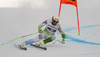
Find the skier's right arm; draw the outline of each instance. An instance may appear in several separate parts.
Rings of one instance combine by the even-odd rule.
[[[42,29],[42,28],[46,23],[47,25],[47,20],[43,22],[38,26],[38,30],[40,34],[41,33],[43,32]]]

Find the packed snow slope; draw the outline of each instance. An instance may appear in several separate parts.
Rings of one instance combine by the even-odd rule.
[[[49,43],[45,45],[42,45],[48,48],[48,50],[46,50],[46,51],[29,45],[25,47],[29,48],[28,49],[27,51],[21,50],[15,47],[15,43],[19,44],[23,42],[24,41],[28,40],[32,38],[34,38],[39,34],[37,34],[23,38],[16,40],[7,44],[3,45],[0,46],[0,57],[53,57],[51,56],[56,57],[99,57],[100,55],[100,26],[99,19],[100,17],[96,16],[99,18],[93,19],[93,21],[90,21],[92,17],[92,16],[86,19],[83,17],[80,18],[80,29],[81,33],[79,37],[77,31],[77,25],[76,18],[70,17],[65,17],[64,13],[63,15],[62,13],[60,21],[62,29],[65,32],[66,36],[66,43],[64,44],[59,43],[58,41],[53,44],[54,43]],[[38,31],[38,29],[37,29],[39,24],[45,20],[48,19],[52,18],[53,13],[54,14],[57,15],[51,10],[53,9],[47,10],[41,10],[27,9],[23,9],[7,8],[4,8],[0,9],[1,14],[0,15],[1,16],[0,19],[0,44],[4,43],[11,40],[28,34],[34,33]],[[61,40],[61,36],[60,34],[56,34],[56,41],[57,39]],[[88,15],[91,13],[86,14]],[[50,11],[52,12],[47,12]],[[82,20],[83,19],[85,20]],[[87,21],[89,22],[86,22]]]

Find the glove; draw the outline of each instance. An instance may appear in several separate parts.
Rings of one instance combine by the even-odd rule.
[[[39,33],[43,33],[43,31],[42,30],[38,30]]]
[[[65,44],[65,38],[62,38],[62,39],[61,43],[64,44]]]

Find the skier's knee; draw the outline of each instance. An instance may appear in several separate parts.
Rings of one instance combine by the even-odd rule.
[[[50,37],[42,41],[45,43],[45,44],[53,41],[54,39],[55,41],[55,36],[51,36],[53,37]]]

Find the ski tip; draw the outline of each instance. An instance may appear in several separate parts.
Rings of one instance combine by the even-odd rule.
[[[46,46],[44,49],[45,50],[47,50]]]
[[[26,46],[25,48],[21,48],[24,50],[27,50]]]
[[[27,48],[24,49],[27,50]]]
[[[21,48],[19,49],[26,50],[27,50],[27,48]]]

